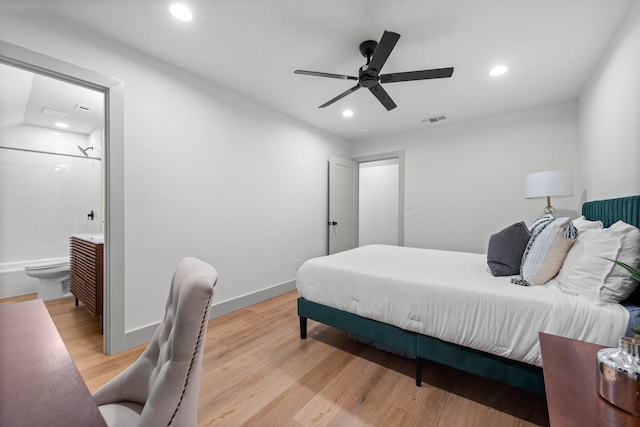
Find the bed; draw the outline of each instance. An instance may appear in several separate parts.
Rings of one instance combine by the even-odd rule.
[[[494,277],[487,271],[487,255],[380,245],[370,245],[328,256],[311,259],[300,267],[297,278],[300,337],[306,339],[308,318],[343,330],[361,339],[416,359],[415,385],[421,386],[422,359],[426,359],[540,394],[545,393],[538,339],[539,331],[565,336],[615,347],[620,336],[628,333],[630,321],[636,318],[638,308],[627,300],[624,304],[597,304],[573,293],[554,279],[542,286],[519,286],[510,282],[508,277]],[[582,214],[587,221],[600,221],[608,228],[620,220],[636,227],[640,227],[640,195],[622,198],[583,203]]]

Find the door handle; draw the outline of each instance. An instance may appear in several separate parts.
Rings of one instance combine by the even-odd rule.
[[[329,221],[328,225],[332,226],[336,226],[338,223],[335,221]]]

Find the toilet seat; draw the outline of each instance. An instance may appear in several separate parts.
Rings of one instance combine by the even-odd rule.
[[[69,268],[69,259],[65,260],[55,259],[47,260],[45,259],[29,265],[25,267],[25,271],[33,271],[54,269],[61,268]]]

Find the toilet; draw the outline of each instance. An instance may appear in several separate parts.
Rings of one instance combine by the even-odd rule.
[[[25,275],[39,279],[38,288],[38,298],[45,300],[56,299],[71,295],[69,290],[70,278],[70,273],[69,258],[56,258],[52,259],[44,259],[29,265],[25,266]]]

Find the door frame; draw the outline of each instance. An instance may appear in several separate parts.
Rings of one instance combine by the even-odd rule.
[[[103,314],[104,352],[111,355],[129,348],[124,329],[125,307],[124,288],[125,266],[124,211],[124,82],[79,66],[0,40],[0,62],[18,68],[104,93],[105,99],[105,112],[104,151],[101,158],[104,163],[104,264],[104,305]]]
[[[358,172],[356,175],[356,200],[359,200],[359,167],[360,163],[365,163],[375,161],[383,160],[398,159],[399,173],[398,206],[398,246],[404,246],[404,191],[405,161],[405,154],[404,150],[391,152],[362,156],[352,158],[358,165]],[[359,209],[356,212],[356,221],[355,228],[359,229],[359,222],[360,214]],[[360,205],[356,202],[356,206]]]

